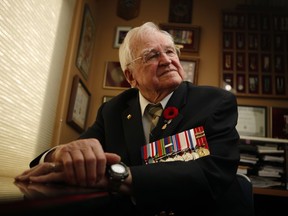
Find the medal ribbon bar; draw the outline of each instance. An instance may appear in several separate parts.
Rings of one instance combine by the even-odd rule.
[[[141,151],[142,157],[146,164],[151,163],[171,161],[181,160],[183,161],[194,160],[200,157],[206,156],[210,154],[203,126],[199,126],[199,127],[184,131],[174,135],[167,137],[161,139],[150,143],[142,147]]]

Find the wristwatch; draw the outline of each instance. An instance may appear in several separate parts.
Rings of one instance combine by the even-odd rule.
[[[108,166],[107,169],[107,175],[109,179],[110,183],[111,193],[118,193],[119,191],[119,189],[122,183],[129,175],[128,167],[122,162],[118,162],[120,163],[113,164]]]

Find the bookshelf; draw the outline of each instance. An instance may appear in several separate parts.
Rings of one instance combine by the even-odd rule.
[[[281,139],[261,137],[240,136],[240,141],[239,145],[240,153],[240,162],[238,172],[247,175],[251,179],[253,186],[253,190],[254,194],[263,195],[286,197],[288,197],[288,139]]]

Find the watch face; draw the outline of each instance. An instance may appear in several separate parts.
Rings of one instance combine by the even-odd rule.
[[[114,164],[112,165],[111,166],[111,170],[114,172],[121,174],[125,173],[125,167],[123,165],[119,164]]]

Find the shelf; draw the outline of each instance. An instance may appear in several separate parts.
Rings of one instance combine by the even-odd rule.
[[[280,197],[288,197],[288,139],[281,139],[262,137],[240,136],[241,144],[240,150],[241,154],[240,166],[246,168],[248,172],[246,174],[251,180],[253,184],[253,191],[254,195],[262,195]],[[284,151],[275,153],[274,151],[274,147],[279,148]],[[270,173],[269,175],[265,174],[259,177],[260,171],[264,171]],[[272,177],[271,172],[274,173],[274,170],[270,169],[274,166],[275,172],[275,177],[271,178]],[[263,152],[263,150],[260,146],[262,147],[267,146],[268,151]],[[278,182],[282,185],[274,186],[274,179],[278,184]],[[284,161],[274,160],[280,158],[284,158]],[[281,176],[276,176],[277,172],[281,172]],[[271,156],[268,161],[267,156]],[[283,168],[282,172],[277,170],[282,170],[279,168]],[[261,187],[260,185],[266,185],[265,187]],[[263,160],[265,156],[267,160]]]
[[[288,190],[283,189],[279,189],[265,188],[260,188],[254,187],[253,189],[253,193],[257,195],[262,195],[275,196],[288,197]]]
[[[282,139],[274,138],[260,137],[244,136],[240,136],[240,139],[244,140],[257,141],[267,142],[280,143],[287,143],[288,145],[288,139]]]

